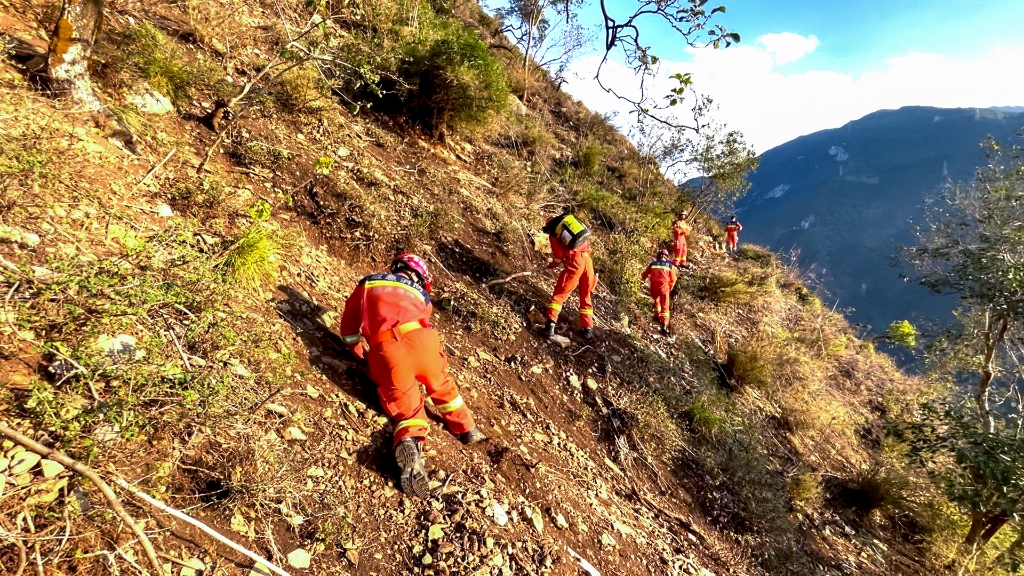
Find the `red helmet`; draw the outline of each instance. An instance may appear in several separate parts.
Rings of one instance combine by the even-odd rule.
[[[666,260],[670,257],[669,251],[663,248],[658,250],[656,258],[660,260]]]
[[[422,258],[412,253],[404,253],[395,257],[391,265],[391,270],[393,273],[401,271],[404,268],[411,270],[420,276],[424,290],[431,291],[433,278],[428,270],[426,261]]]

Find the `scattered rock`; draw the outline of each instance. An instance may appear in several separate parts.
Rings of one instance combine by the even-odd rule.
[[[502,507],[498,502],[494,502],[491,508],[493,515],[494,520],[499,526],[503,526],[507,524],[508,520],[508,516],[505,511]]]
[[[557,514],[554,518],[555,526],[558,528],[563,530],[568,528],[568,524],[566,520],[562,514]]]
[[[207,566],[199,558],[192,558],[185,562],[189,566],[183,566],[180,571],[180,576],[203,576]]]
[[[306,392],[309,397],[315,399],[320,397],[320,393],[315,387],[308,383],[306,387]]]
[[[298,548],[287,555],[287,560],[290,566],[295,568],[304,569],[310,567],[311,556],[307,551],[301,548]]]
[[[137,340],[132,336],[125,334],[121,334],[115,337],[105,335],[101,335],[96,342],[96,348],[106,356],[109,361],[116,363],[125,363],[141,359],[146,353],[142,350],[138,349],[137,344]]]
[[[557,334],[549,337],[548,339],[553,342],[559,345],[563,348],[568,348],[571,344],[571,340],[568,338]]]
[[[429,527],[428,534],[428,541],[439,540],[443,537],[443,531],[441,526],[437,524],[434,524]]]
[[[292,426],[288,428],[284,431],[283,436],[285,440],[293,441],[303,441],[307,440],[306,435],[297,427]]]
[[[166,204],[159,204],[156,209],[159,217],[168,218],[173,217],[174,213],[170,206]]]
[[[57,462],[47,459],[43,459],[39,462],[44,478],[49,479],[55,477],[65,470],[64,466]]]
[[[616,541],[611,536],[606,533],[602,533],[601,538],[601,545],[608,547],[613,547],[616,545]]]
[[[120,429],[119,425],[106,422],[97,427],[93,432],[93,438],[99,442],[110,442],[118,440],[120,437]]]
[[[266,410],[279,415],[286,417],[290,416],[290,411],[285,407],[281,405],[273,403],[268,403],[264,406]]]
[[[27,472],[41,461],[41,456],[29,451],[23,451],[18,453],[12,458],[8,470],[8,474],[12,476],[17,476]]]
[[[39,236],[33,233],[28,232],[19,228],[5,225],[0,225],[0,242],[14,243],[26,248],[35,248],[41,241]]]
[[[172,102],[164,95],[154,90],[145,90],[128,95],[127,101],[137,108],[141,112],[149,114],[162,115],[171,113],[175,110]]]
[[[357,566],[359,563],[359,552],[355,549],[347,549],[345,552],[345,556],[348,560],[353,566]]]

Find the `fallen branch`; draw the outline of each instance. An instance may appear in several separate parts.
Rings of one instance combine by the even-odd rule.
[[[143,548],[149,561],[155,573],[161,576],[165,575],[162,565],[158,559],[152,543],[145,533],[125,510],[117,496],[110,487],[99,475],[96,471],[59,451],[51,449],[25,436],[9,427],[4,423],[0,422],[0,433],[12,441],[42,456],[59,463],[91,481],[100,491],[114,512],[133,532]]]
[[[131,493],[135,497],[160,511],[170,515],[197,528],[221,543],[281,576],[290,576],[290,574],[259,555],[237,544],[205,524],[178,510],[169,506],[139,490],[125,480],[119,477],[114,477],[114,483]]]
[[[502,279],[498,279],[487,282],[482,285],[482,287],[487,288],[492,286],[506,283],[516,278],[528,276],[532,275],[534,273],[531,271],[526,271],[513,274],[507,277]]]
[[[147,173],[139,183],[135,186],[135,190],[137,190],[142,186],[176,153],[176,148],[173,148],[166,156],[164,159],[147,172]]]
[[[7,521],[7,520],[0,516],[0,526],[3,526],[6,531],[10,533],[12,541],[18,549],[19,561],[19,567],[13,576],[22,576],[22,575],[27,564],[27,552],[26,548],[22,542],[21,538],[14,534],[14,530]]]

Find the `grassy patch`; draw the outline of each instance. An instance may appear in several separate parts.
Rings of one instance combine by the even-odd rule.
[[[152,88],[167,96],[174,104],[180,106],[189,103],[199,85],[210,82],[211,71],[205,67],[197,64],[190,64],[190,59],[179,46],[148,21],[123,31],[121,44],[108,63],[117,74],[131,73],[146,80]],[[127,77],[122,80],[127,86],[132,83]]]
[[[218,266],[238,286],[253,293],[258,293],[275,279],[282,246],[278,231],[263,223],[257,222],[246,229],[241,236],[227,251]]]

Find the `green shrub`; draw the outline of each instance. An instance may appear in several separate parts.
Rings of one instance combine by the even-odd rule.
[[[759,265],[760,267],[765,268],[772,266],[776,261],[775,255],[767,249],[759,246],[749,245],[743,245],[738,249],[743,258],[751,260]]]
[[[329,103],[330,88],[317,71],[309,66],[300,66],[288,72],[276,79],[272,91],[277,106],[283,111],[297,113],[313,113],[322,112]]]
[[[788,485],[788,491],[790,498],[794,503],[806,507],[804,508],[816,506],[820,501],[822,492],[820,478],[818,475],[808,472],[802,472],[790,477]]]
[[[503,69],[498,60],[491,55],[489,47],[471,30],[458,22],[442,21],[438,26],[438,37],[414,44],[410,48],[407,61],[401,73],[410,86],[406,99],[405,113],[437,137],[443,130],[479,127],[507,106],[509,93]]]
[[[249,227],[227,252],[218,266],[240,287],[253,292],[259,292],[266,284],[275,281],[279,253],[281,249],[280,239],[273,229],[260,223],[256,223]]]
[[[573,166],[581,173],[585,175],[591,176],[597,173],[602,164],[602,160],[609,150],[607,146],[602,145],[591,142],[587,142],[575,150],[573,158]]]
[[[127,29],[123,35],[123,44],[118,52],[119,60],[113,63],[115,68],[120,71],[133,70],[148,82],[152,88],[164,94],[176,105],[181,105],[190,101],[194,91],[203,81],[203,74],[201,70],[186,63],[187,59],[180,49],[158,29],[151,24],[145,22],[137,26]]]

